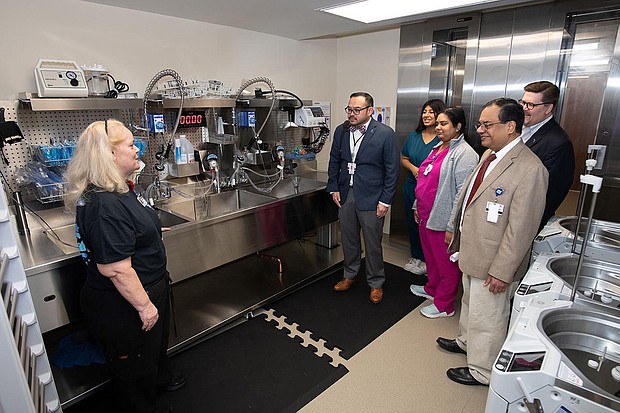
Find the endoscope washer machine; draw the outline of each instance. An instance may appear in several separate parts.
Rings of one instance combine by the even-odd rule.
[[[532,298],[513,325],[493,367],[485,413],[610,413],[620,411],[620,311],[607,308],[599,308],[595,305],[585,305],[578,300],[574,302]]]
[[[547,252],[566,253],[572,252],[572,245],[574,241],[574,237],[577,217],[562,217],[549,222],[540,232],[535,238],[533,243],[531,264],[535,261],[539,254]],[[588,246],[586,250],[585,256],[594,259],[620,264],[620,224],[601,220],[592,220],[590,234],[588,238]],[[586,222],[581,222],[579,230],[579,237],[576,243],[576,250],[580,250],[585,230],[585,226]]]
[[[568,300],[571,296],[578,264],[578,256],[570,253],[559,254],[543,253],[538,256],[520,283],[514,296],[510,325],[514,324],[519,314],[528,304],[532,299],[539,300],[543,299],[550,300]],[[577,287],[577,293],[583,300],[616,309],[620,308],[620,264],[585,258],[581,269],[581,273]]]

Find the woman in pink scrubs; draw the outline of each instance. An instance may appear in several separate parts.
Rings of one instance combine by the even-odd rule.
[[[454,303],[461,278],[458,263],[450,261],[450,254],[446,251],[453,234],[453,221],[459,193],[466,180],[478,163],[478,155],[465,140],[466,120],[463,108],[451,106],[438,115],[436,128],[437,136],[441,142],[434,147],[427,158],[420,165],[417,185],[415,191],[416,199],[413,209],[414,217],[419,226],[421,243],[427,265],[428,281],[424,286],[414,285],[410,287],[413,294],[435,300],[432,304],[421,308],[421,314],[429,318],[449,317],[455,315]]]

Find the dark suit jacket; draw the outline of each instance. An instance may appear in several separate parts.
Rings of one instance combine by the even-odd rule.
[[[546,204],[540,227],[544,226],[553,215],[565,198],[572,184],[574,176],[575,162],[574,152],[572,143],[566,133],[553,117],[535,133],[529,139],[526,144],[539,158],[549,173],[549,183],[546,195]]]
[[[375,210],[379,202],[390,205],[394,195],[400,170],[400,155],[395,132],[389,127],[372,119],[357,153],[353,189],[357,208],[361,210]],[[348,170],[348,163],[352,162],[352,157],[350,145],[350,132],[341,125],[336,128],[331,148],[328,171],[327,192],[340,192],[341,202],[345,201],[348,194],[350,178]]]

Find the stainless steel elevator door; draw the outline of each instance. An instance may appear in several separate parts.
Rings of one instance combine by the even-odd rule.
[[[597,13],[574,14],[567,16],[566,35],[562,49],[564,57],[561,61],[559,73],[562,86],[562,97],[560,123],[571,138],[575,149],[576,167],[572,190],[580,190],[579,175],[584,173],[584,168],[588,145],[595,144],[607,145],[606,157],[601,170],[595,173],[603,175],[604,181],[595,213],[596,218],[616,222],[620,221],[620,214],[615,204],[620,196],[620,118],[617,111],[620,106],[620,40],[620,10],[612,11],[607,10]]]
[[[463,86],[465,67],[465,60],[467,48],[467,42],[468,28],[453,28],[447,29],[437,30],[433,32],[433,40],[431,56],[431,64],[429,84],[429,99],[440,99],[444,101],[447,106],[461,106],[462,102]]]
[[[462,106],[468,116],[471,110],[477,51],[470,46],[477,44],[480,21],[478,13],[473,15],[458,16],[403,26],[401,30],[396,128],[399,146],[402,148],[409,133],[416,128],[424,102],[430,99],[442,99],[448,106]],[[398,187],[392,205],[390,224],[390,242],[405,245],[409,245],[409,234],[406,214],[412,213],[404,210],[402,190],[408,172],[402,167]]]

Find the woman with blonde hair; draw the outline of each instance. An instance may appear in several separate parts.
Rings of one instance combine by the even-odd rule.
[[[134,146],[132,133],[119,121],[112,119],[91,123],[80,136],[65,175],[68,185],[65,205],[76,213],[76,238],[88,273],[81,294],[81,304],[92,335],[102,344],[110,371],[112,388],[119,411],[152,413],[173,411],[170,405],[156,407],[156,390],[175,391],[186,383],[186,375],[172,373],[166,353],[169,333],[169,277],[161,225],[155,211],[133,191],[133,185],[129,179],[139,168],[138,149]]]

